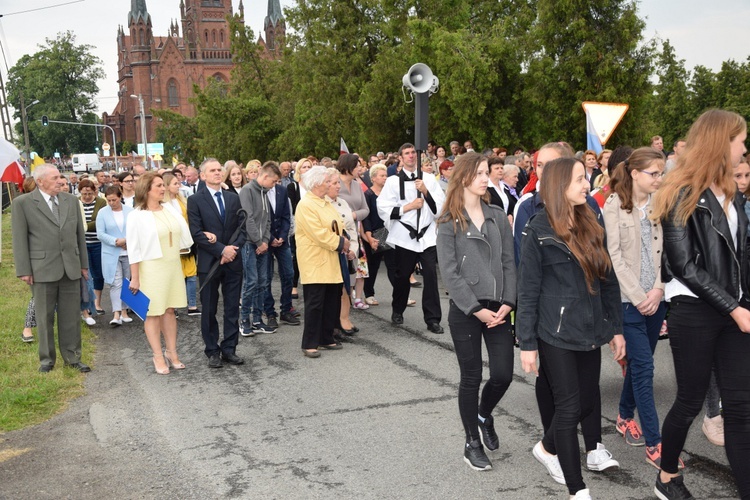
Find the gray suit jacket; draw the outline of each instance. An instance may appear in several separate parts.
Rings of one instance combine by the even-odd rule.
[[[88,269],[88,260],[85,239],[85,229],[81,215],[79,202],[75,196],[65,193],[59,193],[60,224],[58,225],[41,192],[37,189],[30,193],[20,196],[14,200],[12,208],[12,234],[14,258],[17,276],[33,276],[34,281],[42,283],[59,281],[64,275],[73,280],[81,278],[81,269]]]

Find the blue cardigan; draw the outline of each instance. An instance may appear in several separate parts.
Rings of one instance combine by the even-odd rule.
[[[101,209],[96,219],[96,225],[97,237],[102,244],[101,249],[102,256],[101,260],[102,268],[102,273],[105,283],[112,285],[114,280],[121,249],[115,245],[115,241],[119,238],[126,238],[126,222],[128,216],[134,209],[123,204],[122,209],[124,217],[123,227],[121,231],[115,221],[112,209],[108,206]]]

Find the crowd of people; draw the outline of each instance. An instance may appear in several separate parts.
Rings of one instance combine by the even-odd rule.
[[[391,323],[401,326],[415,287],[421,285],[421,312],[428,332],[443,334],[438,272],[450,297],[447,320],[460,370],[458,407],[465,433],[464,460],[475,471],[493,468],[487,452],[500,448],[492,414],[512,382],[515,344],[524,372],[536,374],[535,391],[543,432],[531,453],[574,499],[592,498],[582,476],[577,431],[581,426],[588,470],[601,471],[620,465],[602,443],[600,380],[602,347],[608,345],[624,376],[615,428],[630,446],[645,446],[645,460],[659,470],[653,490],[659,499],[693,499],[682,477],[680,454],[692,422],[706,406],[702,429],[712,443],[724,445],[741,497],[750,499],[750,336],[747,193],[750,169],[745,159],[746,123],[737,113],[709,109],[667,155],[659,135],[647,147],[575,152],[567,142],[551,142],[530,153],[496,148],[477,152],[472,141],[451,142],[448,149],[431,141],[423,153],[407,142],[395,154],[342,154],[338,159],[306,157],[294,162],[221,162],[209,157],[198,168],[181,164],[169,170],[148,171],[139,165],[124,173],[61,177],[54,165],[39,166],[13,209],[13,240],[18,276],[33,287],[22,340],[33,341],[32,326],[39,326],[40,371],[49,372],[55,365],[53,318],[57,308],[60,349],[66,364],[89,372],[80,361],[80,320],[92,326],[104,312],[101,300],[104,284],[109,285],[113,328],[133,320],[120,298],[127,278],[129,293],[143,292],[151,301],[143,324],[157,374],[185,368],[177,353],[177,310],[199,317],[209,368],[245,363],[236,353],[239,337],[276,332],[280,323],[303,326],[301,349],[306,358],[321,358],[321,351],[340,350],[358,331],[350,312],[380,305],[374,282],[383,263],[391,286]],[[660,430],[653,389],[655,347],[667,326],[678,390]],[[489,380],[482,386],[482,339],[489,361]],[[271,285],[276,267],[280,283],[279,310]],[[223,302],[222,328],[217,318],[220,294]],[[302,295],[304,318],[293,304]]]

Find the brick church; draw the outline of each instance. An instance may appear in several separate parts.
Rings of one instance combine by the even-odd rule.
[[[127,29],[119,26],[117,37],[118,63],[118,103],[111,114],[103,113],[103,122],[115,130],[118,142],[142,143],[139,100],[130,96],[143,97],[148,142],[154,142],[155,128],[151,109],[168,109],[186,116],[194,116],[195,109],[188,99],[193,96],[193,84],[205,88],[212,79],[228,83],[233,66],[227,17],[234,16],[244,27],[244,4],[240,1],[237,14],[233,13],[232,0],[180,0],[180,21],[172,21],[167,36],[153,36],[152,21],[144,0],[131,0]],[[286,28],[279,0],[268,0],[268,11],[264,23],[265,40],[261,35],[257,41],[263,48],[265,56],[271,58],[281,57]]]

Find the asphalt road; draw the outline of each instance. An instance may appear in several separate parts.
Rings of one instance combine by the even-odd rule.
[[[140,322],[114,329],[107,326],[110,315],[97,318],[98,350],[93,368],[86,381],[86,395],[71,402],[67,410],[44,424],[0,436],[0,499],[103,498],[359,498],[483,498],[506,499],[568,498],[566,488],[554,482],[530,453],[542,430],[533,391],[533,376],[525,376],[516,360],[514,382],[494,413],[501,449],[490,453],[493,471],[473,472],[461,459],[464,437],[457,406],[458,370],[445,318],[443,336],[426,331],[419,306],[407,309],[403,328],[390,325],[390,288],[383,270],[378,288],[381,305],[351,314],[361,333],[341,351],[324,352],[320,359],[303,358],[300,348],[302,326],[282,326],[277,333],[241,339],[237,352],[247,363],[215,370],[208,369],[197,318],[179,317],[179,352],[188,369],[163,376],[155,374]],[[619,366],[605,354],[602,367],[603,440],[622,468],[598,473],[584,471],[584,479],[596,499],[652,499],[656,470],[645,461],[644,449],[628,447],[614,429],[622,377]],[[697,499],[737,498],[723,448],[712,446],[703,436],[697,419],[685,447],[686,482]],[[657,351],[656,398],[662,419],[672,402],[675,387],[669,343],[660,341]],[[412,297],[420,301],[421,289],[413,289]],[[443,294],[444,316],[449,306]]]

